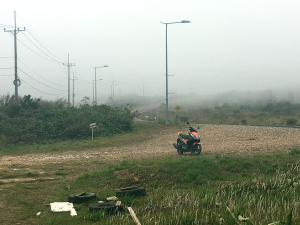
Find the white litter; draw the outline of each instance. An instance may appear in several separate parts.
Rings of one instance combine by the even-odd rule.
[[[111,196],[113,197],[109,197],[108,196],[107,201],[113,201],[119,199],[115,196]]]
[[[75,209],[74,208],[73,203],[65,202],[52,202],[54,203],[50,203],[51,211],[53,212],[57,212],[70,211],[70,215],[72,216],[76,216],[77,214]]]
[[[39,212],[35,215],[38,216],[42,213],[40,212]]]
[[[70,215],[73,216],[77,216],[77,213],[75,209],[73,207],[71,211],[70,210]]]

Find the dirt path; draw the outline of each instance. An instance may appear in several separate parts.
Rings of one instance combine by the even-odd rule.
[[[201,136],[202,150],[202,154],[206,155],[219,153],[220,154],[251,154],[273,152],[287,151],[295,147],[300,147],[300,129],[290,128],[272,127],[239,126],[229,125],[200,125],[199,132]],[[171,144],[176,141],[178,130],[171,128],[165,133],[159,133],[152,139],[147,141],[137,140],[134,144],[130,145],[113,148],[102,148],[89,150],[75,151],[70,151],[62,153],[57,153],[25,155],[16,157],[8,156],[1,157],[0,162],[0,168],[15,165],[23,165],[44,164],[83,159],[88,160],[97,157],[102,160],[114,160],[135,159],[153,157],[162,157],[166,156],[177,155],[176,151]]]

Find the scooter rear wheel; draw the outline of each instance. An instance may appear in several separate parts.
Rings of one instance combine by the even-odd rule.
[[[182,155],[183,154],[183,150],[182,152],[179,144],[179,141],[177,141],[177,151],[179,155]]]

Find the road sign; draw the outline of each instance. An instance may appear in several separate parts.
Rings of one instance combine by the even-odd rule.
[[[17,86],[20,86],[21,84],[21,80],[19,79],[17,79]],[[14,86],[15,84],[15,79],[13,82]]]
[[[181,108],[178,104],[175,108],[176,111],[179,111]]]
[[[92,141],[93,139],[93,128],[97,127],[96,126],[96,123],[92,123],[91,125],[90,123],[90,129],[92,129]]]

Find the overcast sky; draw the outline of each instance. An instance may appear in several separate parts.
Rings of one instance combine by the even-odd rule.
[[[83,96],[93,97],[92,81],[95,77],[95,71],[93,67],[106,65],[110,66],[97,69],[97,79],[103,79],[97,83],[98,101],[103,104],[111,93],[112,80],[115,80],[115,96],[127,94],[146,95],[165,95],[166,83],[165,77],[166,69],[166,26],[159,22],[177,22],[190,19],[191,23],[168,24],[168,50],[169,74],[176,75],[169,77],[169,92],[179,94],[199,93],[201,95],[216,94],[232,90],[260,90],[283,87],[298,87],[300,83],[300,1],[292,0],[253,0],[249,1],[233,0],[212,0],[208,1],[192,0],[179,1],[175,0],[107,0],[65,1],[10,0],[1,3],[0,18],[0,94],[14,93],[14,69],[5,69],[14,67],[14,58],[2,58],[14,56],[14,40],[12,35],[2,29],[13,30],[14,23],[14,11],[16,11],[17,27],[27,29],[18,33],[18,75],[24,81],[19,88],[19,95],[23,96],[28,94],[45,99],[67,98],[67,67],[62,64],[67,62],[69,53],[71,63],[76,63],[71,69],[71,76],[76,75],[75,87],[76,101],[80,101]]]

